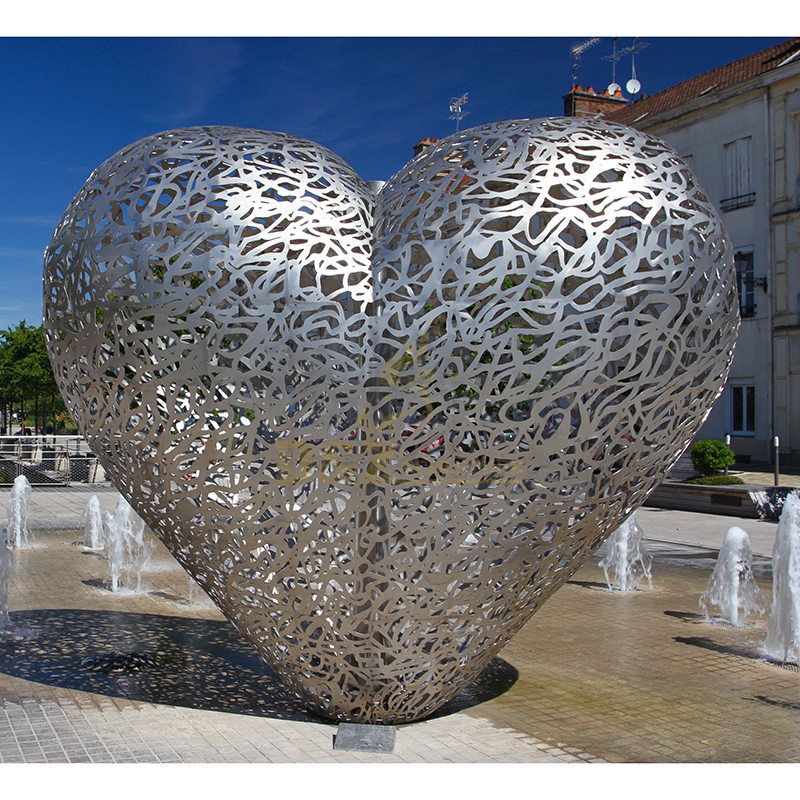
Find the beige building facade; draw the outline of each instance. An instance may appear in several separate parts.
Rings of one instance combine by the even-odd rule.
[[[770,462],[774,435],[779,435],[781,463],[800,464],[800,39],[795,39],[723,66],[620,109],[598,108],[598,115],[650,132],[670,143],[689,162],[701,185],[721,212],[734,248],[742,323],[733,365],[726,387],[699,434],[699,438],[731,438],[731,446],[743,461]]]

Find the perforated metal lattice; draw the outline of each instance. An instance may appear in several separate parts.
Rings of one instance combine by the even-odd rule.
[[[219,127],[182,129],[151,136],[120,151],[95,171],[68,208],[46,252],[45,310],[48,344],[62,391],[79,425],[117,487],[226,614],[312,708],[330,716],[367,722],[412,720],[430,714],[474,678],[537,608],[646,497],[693,436],[723,387],[739,320],[731,250],[718,216],[685,164],[667,145],[640,132],[603,122],[557,118],[497,123],[463,131],[427,149],[397,173],[376,196],[345,162],[320,145],[285,134]]]

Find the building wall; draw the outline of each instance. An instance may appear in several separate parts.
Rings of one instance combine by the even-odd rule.
[[[800,77],[795,76],[774,82],[770,87],[769,102],[773,154],[773,192],[771,214],[775,289],[774,293],[775,411],[775,430],[781,437],[781,454],[795,463],[800,463]]]
[[[689,163],[703,188],[717,207],[726,197],[724,144],[743,137],[751,136],[751,179],[756,201],[751,205],[720,212],[735,250],[752,250],[754,258],[754,276],[768,276],[768,290],[754,287],[755,314],[743,319],[728,383],[700,432],[699,438],[723,439],[731,430],[732,386],[755,386],[755,431],[753,435],[732,436],[732,448],[738,453],[762,461],[768,460],[772,431],[771,406],[771,320],[769,296],[770,248],[769,228],[770,202],[769,160],[765,108],[765,89],[759,88],[725,102],[713,104],[661,124],[645,126],[647,130],[670,143]]]

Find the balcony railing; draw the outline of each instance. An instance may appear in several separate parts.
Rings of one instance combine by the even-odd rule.
[[[727,211],[752,205],[755,203],[756,194],[754,191],[749,193],[723,199],[720,202],[720,207],[723,211]]]

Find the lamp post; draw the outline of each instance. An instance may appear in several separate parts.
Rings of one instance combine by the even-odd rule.
[[[774,469],[774,486],[779,486],[779,450],[780,440],[778,435],[773,436],[773,447]]]
[[[725,442],[726,446],[730,448],[731,440],[731,435],[726,433],[725,438]],[[728,466],[726,466],[724,470],[724,474],[728,476]]]

